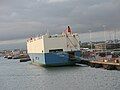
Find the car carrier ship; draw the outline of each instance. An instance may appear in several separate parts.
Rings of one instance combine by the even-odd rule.
[[[79,56],[80,58],[80,50],[79,37],[78,33],[73,33],[69,25],[65,31],[61,34],[49,35],[48,33],[44,35],[38,37],[30,38],[27,40],[27,51],[30,57],[32,63],[34,63],[46,66],[53,66],[70,65],[75,65],[76,60]]]

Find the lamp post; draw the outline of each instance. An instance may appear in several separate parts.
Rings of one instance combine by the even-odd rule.
[[[91,29],[89,31],[90,42],[91,50],[91,52],[93,48],[92,45],[92,40]]]
[[[106,30],[105,32],[106,25],[103,25],[104,35],[105,47],[105,52],[107,48],[106,47]]]
[[[105,57],[107,57],[107,51],[106,38],[106,30],[105,32],[106,28],[106,25],[103,25],[104,34],[105,44]]]

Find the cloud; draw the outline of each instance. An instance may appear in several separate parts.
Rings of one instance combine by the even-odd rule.
[[[1,40],[5,40],[18,39],[30,37],[38,34],[38,32],[41,33],[45,33],[46,28],[45,28],[44,24],[43,24],[40,22],[28,22],[24,21],[26,22],[14,22],[0,23],[1,30],[4,30],[0,32],[3,32],[1,33],[0,34],[1,34],[0,39]]]
[[[93,32],[99,32],[103,30],[104,28],[101,26],[106,25],[106,28],[104,29],[109,30],[120,29],[120,1],[118,0],[0,0],[0,40],[4,40],[19,39],[30,37],[40,33],[41,34],[45,33],[48,29],[51,34],[58,33],[59,33],[65,30],[66,26],[69,25],[72,27],[73,31],[80,33],[87,33],[90,28]]]
[[[27,40],[25,39],[15,39],[17,40],[13,39],[15,40],[10,40],[0,41],[0,45],[12,44],[21,43],[25,42]]]
[[[58,2],[56,3],[60,2],[64,2],[69,0],[48,0],[49,3],[53,3]]]

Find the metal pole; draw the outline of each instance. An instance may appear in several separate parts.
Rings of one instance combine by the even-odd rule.
[[[105,52],[107,48],[106,47],[106,31],[104,31],[104,35],[105,41]]]
[[[105,44],[105,52],[107,48],[106,45],[106,33],[105,29],[106,25],[103,25],[104,34]]]
[[[91,52],[93,48],[92,47],[92,41],[91,30],[89,30],[90,38],[90,40],[91,50]]]
[[[107,51],[106,40],[106,30],[105,32],[106,27],[105,29],[106,25],[103,25],[104,32],[105,44],[105,58],[107,58]]]

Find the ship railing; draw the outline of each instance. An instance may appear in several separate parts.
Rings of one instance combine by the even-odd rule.
[[[40,37],[31,38],[27,39],[27,42],[32,42],[37,40],[42,39],[42,36],[38,36]]]

